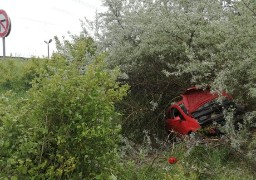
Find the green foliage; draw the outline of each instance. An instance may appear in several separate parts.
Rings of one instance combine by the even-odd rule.
[[[174,69],[171,64],[188,59],[184,56],[185,46],[180,37],[184,34],[184,38],[190,37],[186,33],[182,33],[183,27],[179,29],[174,25],[180,21],[178,14],[178,8],[176,12],[169,11],[167,5],[159,1],[122,1],[116,0],[114,1],[104,1],[108,11],[99,15],[100,33],[97,38],[100,39],[99,46],[108,53],[108,62],[110,66],[119,66],[125,75],[123,79],[121,76],[121,81],[128,83],[131,87],[129,96],[121,106],[123,112],[128,119],[125,118],[123,122],[123,133],[133,139],[142,140],[141,132],[144,130],[149,131],[152,136],[164,137],[164,111],[173,98],[186,89],[190,83],[190,75],[184,75],[181,80],[171,74]],[[166,73],[169,74],[167,78]]]
[[[12,90],[18,93],[28,90],[31,86],[31,80],[38,76],[37,72],[37,68],[38,69],[45,64],[45,60],[43,59],[38,60],[40,59],[31,58],[33,59],[23,60],[5,59],[0,61],[0,66],[1,70],[0,75],[1,78],[0,83],[0,89],[3,90]]]
[[[54,37],[56,44],[57,49],[58,51],[58,55],[60,55],[62,56],[69,61],[71,61],[76,63],[79,65],[83,65],[84,63],[88,63],[89,60],[92,55],[93,57],[96,53],[97,48],[94,41],[91,37],[90,38],[85,30],[78,35],[70,35],[71,40],[67,40],[64,36],[63,38],[63,42],[61,42],[57,36]]]
[[[97,39],[96,44],[85,31],[78,36],[72,35],[70,41],[63,38],[63,43],[56,37],[58,53],[53,54],[52,60],[5,61],[0,63],[1,71],[0,90],[27,91],[23,98],[9,91],[1,94],[0,101],[0,178],[23,179],[29,178],[40,179],[179,179],[249,179],[255,178],[250,169],[255,163],[255,133],[248,132],[255,126],[255,68],[255,1],[249,0],[236,1],[186,0],[104,0],[107,11],[99,15],[95,23]],[[207,143],[199,145],[200,141],[190,141],[172,145],[163,151],[157,137],[164,138],[164,110],[176,97],[191,85],[211,85],[213,90],[221,91],[225,90],[233,95],[235,99],[243,102],[247,111],[238,132],[233,125],[233,114],[226,114],[227,123],[225,127],[228,137],[224,143],[214,144]],[[120,140],[120,132],[136,142],[142,142],[147,144],[122,147]],[[177,164],[171,165],[167,162],[168,156],[176,156],[178,160]],[[131,86],[128,96],[122,101],[128,88],[126,82]],[[117,113],[116,109],[123,113],[122,123],[120,123],[121,116]],[[106,55],[99,55],[97,45]],[[114,67],[121,67],[122,76]],[[122,154],[120,160],[118,154]]]
[[[0,104],[0,110],[1,118],[0,125],[1,123],[0,131],[1,141],[0,146],[1,146],[0,150],[1,158],[0,166],[1,172],[1,178],[6,177],[10,177],[13,175],[17,176],[28,173],[28,169],[33,167],[33,163],[32,159],[34,159],[38,152],[37,146],[39,145],[40,141],[37,141],[37,136],[36,132],[42,131],[39,125],[37,131],[35,131],[36,125],[34,121],[29,119],[25,119],[24,116],[27,116],[29,109],[26,108],[27,100],[22,98],[20,99],[16,98],[15,103],[11,100],[15,94],[8,92],[1,95]]]
[[[115,163],[115,154],[116,142],[118,142],[118,133],[119,129],[118,125],[115,121],[118,117],[114,109],[114,102],[119,101],[125,95],[126,87],[120,87],[115,81],[118,72],[108,72],[104,67],[99,58],[96,62],[88,66],[82,75],[74,66],[62,67],[58,69],[54,68],[55,74],[49,78],[44,77],[37,79],[30,92],[33,100],[33,106],[39,108],[35,108],[33,114],[38,114],[37,118],[43,120],[48,132],[46,136],[47,141],[45,145],[45,149],[51,149],[57,145],[57,156],[69,158],[63,159],[61,163],[64,167],[57,169],[62,172],[61,175],[71,174],[64,171],[65,163],[72,161],[76,174],[80,173],[83,177],[87,176],[92,177],[102,172],[106,171],[111,172],[112,167]],[[52,174],[56,171],[57,166],[52,169]],[[45,152],[47,155],[53,152]],[[55,157],[51,160],[53,164]],[[52,134],[58,135],[53,137]],[[71,172],[75,171],[71,168]],[[55,65],[51,67],[57,67]]]
[[[81,70],[76,62],[71,63],[56,53],[54,57],[42,66],[35,70],[36,74],[32,81],[32,86],[27,92],[26,99],[22,98],[18,99],[14,102],[10,104],[11,94],[2,95],[0,106],[0,113],[1,117],[0,128],[1,141],[0,145],[0,149],[1,162],[0,160],[1,177],[10,177],[44,179],[48,179],[73,178],[77,179],[84,178],[90,179],[92,178],[105,179],[115,172],[118,158],[117,149],[120,128],[119,115],[115,109],[115,103],[121,100],[126,94],[128,86],[117,83],[116,80],[119,74],[118,70],[110,70],[106,68],[104,61],[104,56],[97,57]]]
[[[253,179],[254,175],[252,169],[249,169],[250,165],[246,161],[242,155],[237,153],[238,152],[233,151],[227,146],[221,143],[222,144],[209,144],[199,145],[192,148],[188,155],[184,157],[184,162],[186,162],[184,167],[189,174],[193,173],[197,175],[197,179],[240,179]],[[234,169],[239,168],[239,171]]]
[[[123,134],[131,138],[143,140],[142,135],[143,130],[147,130],[152,136],[163,137],[164,121],[164,110],[179,94],[192,85],[203,86],[210,85],[212,90],[221,92],[224,90],[232,94],[235,100],[243,104],[248,115],[248,119],[244,119],[245,128],[239,133],[231,138],[233,143],[244,145],[241,140],[246,136],[247,142],[251,141],[250,137],[245,132],[255,125],[255,68],[255,37],[255,1],[250,0],[234,1],[219,1],[203,0],[199,1],[177,0],[153,0],[145,1],[131,0],[104,0],[107,11],[99,15],[95,23],[100,30],[96,32],[99,46],[108,53],[108,62],[110,66],[119,66],[125,75],[121,81],[131,84],[131,90],[128,96],[119,107],[124,111]]]
[[[137,144],[125,138],[121,139],[123,144],[120,147],[121,152],[120,167],[118,170],[117,178],[130,180],[135,179],[139,179],[137,180],[144,179],[151,180],[158,179],[156,180],[169,179],[195,179],[195,174],[187,174],[181,160],[184,153],[184,149],[178,149],[174,151],[170,154],[170,151],[172,144],[160,142],[158,140],[159,146],[158,150],[151,147],[150,137],[146,133],[145,139],[143,144]],[[178,158],[178,164],[169,164],[168,162],[169,156],[174,156]]]
[[[119,65],[121,69],[126,73],[127,78],[123,80],[131,85],[131,89],[130,96],[123,105],[124,111],[129,120],[125,119],[124,124],[126,130],[125,134],[128,135],[140,136],[140,131],[147,130],[152,134],[160,136],[164,134],[158,130],[164,128],[163,122],[164,116],[164,111],[174,98],[184,91],[193,84],[202,85],[212,83],[215,77],[220,77],[214,73],[222,67],[222,56],[215,56],[222,51],[222,44],[226,41],[227,17],[230,11],[229,7],[225,9],[220,2],[207,0],[199,1],[183,1],[177,0],[167,1],[163,0],[151,1],[127,1],[117,0],[111,1],[107,0],[103,2],[108,9],[107,12],[100,14],[98,21],[100,25],[102,34],[98,36],[100,46],[109,53],[108,60],[110,66]]]
[[[212,141],[209,139],[200,139],[185,137],[185,139],[174,142],[159,142],[159,149],[152,149],[150,145],[146,143],[138,145],[126,139],[123,139],[122,153],[121,158],[121,166],[118,170],[118,174],[114,176],[117,178],[130,180],[135,179],[145,179],[150,180],[156,179],[177,180],[190,179],[194,180],[203,179],[254,179],[256,175],[253,164],[249,163],[245,155],[231,149],[224,139],[217,141]],[[167,160],[171,157],[177,158],[177,162],[174,164],[169,164]]]

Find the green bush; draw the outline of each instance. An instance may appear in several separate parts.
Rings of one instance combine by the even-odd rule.
[[[1,61],[0,62],[0,66],[1,70],[0,75],[0,90],[12,90],[16,92],[25,91],[31,88],[31,84],[30,84],[32,80],[33,79],[38,76],[37,70],[39,69],[47,63],[47,60],[41,59],[31,58],[33,59],[24,60],[18,59],[20,60],[9,59],[5,59]]]
[[[0,151],[1,160],[0,167],[2,177],[37,178],[50,178],[54,179],[59,178],[106,178],[115,172],[117,156],[117,142],[119,142],[119,134],[120,128],[118,120],[119,115],[115,110],[115,102],[120,101],[126,93],[128,87],[119,85],[116,81],[118,74],[117,70],[107,70],[101,57],[96,58],[90,65],[86,66],[84,72],[81,72],[76,65],[70,64],[60,57],[56,56],[42,68],[38,70],[38,77],[33,80],[32,87],[27,94],[27,99],[19,99],[13,104],[8,105],[8,97],[3,95],[0,105],[1,126],[0,131],[1,136]]]

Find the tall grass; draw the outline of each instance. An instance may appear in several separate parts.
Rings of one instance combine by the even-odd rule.
[[[0,62],[0,92],[2,92],[10,90],[15,92],[19,94],[21,93],[22,94],[31,87],[31,83],[30,85],[31,80],[37,76],[37,69],[44,64],[47,60],[34,58],[26,60],[20,59],[11,59],[5,58],[7,59],[1,59]]]
[[[135,179],[140,180],[182,180],[186,179],[193,180],[209,179],[216,180],[214,179],[230,180],[228,179],[236,180],[243,179],[241,180],[255,179],[256,177],[254,166],[247,161],[244,155],[231,149],[229,145],[224,141],[208,142],[198,141],[194,144],[195,139],[189,139],[178,142],[170,142],[160,145],[160,149],[151,149],[149,145],[134,145],[133,148],[130,147],[128,151],[126,149],[126,156],[123,156],[122,163],[122,168],[117,176],[121,179],[131,180]],[[169,164],[167,160],[171,157],[175,157],[179,160],[174,164]]]

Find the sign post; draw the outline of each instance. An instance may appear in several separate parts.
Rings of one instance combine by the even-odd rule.
[[[3,41],[3,57],[5,57],[5,36],[6,38],[9,34],[11,30],[11,22],[9,17],[5,11],[0,9],[0,37],[2,37]]]
[[[5,37],[1,38],[3,39],[3,57],[5,57]]]

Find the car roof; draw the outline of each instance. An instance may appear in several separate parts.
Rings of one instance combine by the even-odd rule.
[[[217,93],[212,93],[210,90],[210,88],[205,89],[195,88],[197,87],[192,87],[188,89],[180,96],[182,96],[182,100],[184,103],[184,105],[188,111],[188,113],[192,113],[198,109],[200,107],[206,103],[210,101],[219,97],[220,95],[216,92]],[[229,96],[227,93],[222,93],[222,96],[230,97]]]

